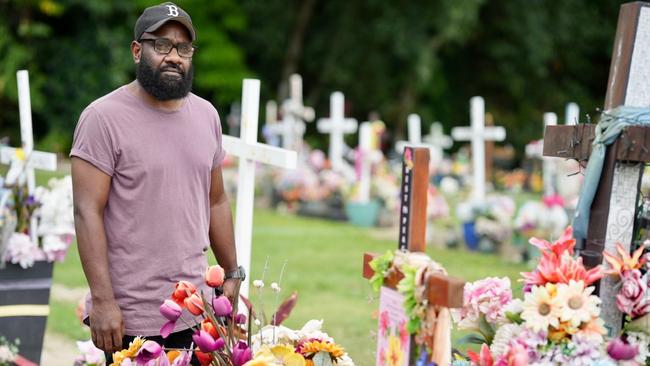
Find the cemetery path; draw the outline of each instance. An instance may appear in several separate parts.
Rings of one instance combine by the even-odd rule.
[[[67,337],[51,332],[45,334],[43,349],[41,357],[41,365],[52,366],[69,366],[74,364],[74,360],[79,354],[75,342]]]

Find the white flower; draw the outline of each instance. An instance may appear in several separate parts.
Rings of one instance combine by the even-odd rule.
[[[593,318],[598,317],[600,310],[599,305],[601,302],[597,296],[590,294],[594,291],[594,287],[589,287],[585,289],[583,281],[578,281],[570,280],[570,284],[558,284],[557,289],[557,297],[561,306],[560,315],[561,321],[569,321],[575,327],[579,327],[581,323],[590,321]]]
[[[7,255],[7,260],[14,264],[18,264],[25,269],[33,266],[36,259],[40,259],[41,254],[37,244],[33,242],[28,235],[21,233],[14,232],[9,239],[6,255]]]
[[[490,351],[494,357],[506,354],[508,351],[510,346],[510,342],[514,340],[523,332],[524,328],[522,325],[514,324],[506,324],[498,328],[494,336],[493,341],[490,347]]]
[[[257,326],[261,326],[261,321],[259,319],[255,319],[254,324]]]
[[[4,345],[0,345],[0,363],[12,363],[15,359],[16,356],[9,347],[10,346]]]
[[[505,314],[506,313],[519,314],[523,311],[523,302],[521,299],[515,298],[506,305],[503,310]]]
[[[264,282],[261,280],[254,280],[253,282],[253,286],[256,288],[261,289],[264,287]]]
[[[103,351],[94,346],[93,342],[90,340],[85,342],[77,341],[77,346],[79,350],[82,354],[83,361],[85,361],[85,364],[94,365],[103,365],[105,362],[105,356]]]
[[[548,326],[559,327],[559,318],[562,305],[558,303],[558,297],[551,294],[549,290],[553,285],[548,286],[534,286],[531,291],[525,295],[521,317],[524,319],[527,327],[536,331],[548,330]]]
[[[282,290],[281,289],[277,283],[276,282],[272,282],[274,283],[271,283],[271,288],[274,292],[278,293]]]

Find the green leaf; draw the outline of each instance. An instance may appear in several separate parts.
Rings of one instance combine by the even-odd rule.
[[[312,360],[314,365],[315,366],[332,366],[332,363],[331,358],[329,353],[324,351],[319,351],[321,352],[316,353]]]
[[[521,317],[521,313],[505,312],[505,315],[507,319],[516,324],[521,324],[523,323],[523,319]]]
[[[480,334],[476,334],[472,333],[465,336],[461,338],[457,341],[459,345],[462,344],[480,344],[487,343],[486,339]]]
[[[485,315],[481,314],[479,318],[479,330],[484,337],[485,337],[486,344],[491,345],[493,339],[495,334],[495,331],[492,326],[487,321],[485,317]]]

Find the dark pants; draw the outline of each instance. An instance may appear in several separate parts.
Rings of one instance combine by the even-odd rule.
[[[188,349],[192,343],[192,339],[193,329],[188,329],[183,331],[172,333],[165,339],[160,336],[148,336],[143,338],[154,341],[167,349],[172,348],[184,348]],[[135,336],[131,336],[125,335],[123,338],[122,349],[128,349],[129,343],[134,340]],[[104,352],[107,360],[106,364],[109,365],[113,362],[112,354]],[[191,365],[199,366],[200,364],[196,358],[192,356]]]

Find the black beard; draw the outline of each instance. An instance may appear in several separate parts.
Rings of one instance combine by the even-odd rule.
[[[156,99],[162,101],[180,99],[186,96],[191,90],[193,78],[193,65],[190,66],[186,73],[179,66],[172,64],[162,66],[160,70],[157,70],[150,64],[148,59],[143,55],[136,68],[136,77],[141,86]],[[181,78],[171,77],[167,75],[161,75],[164,70],[173,70],[180,73]]]

